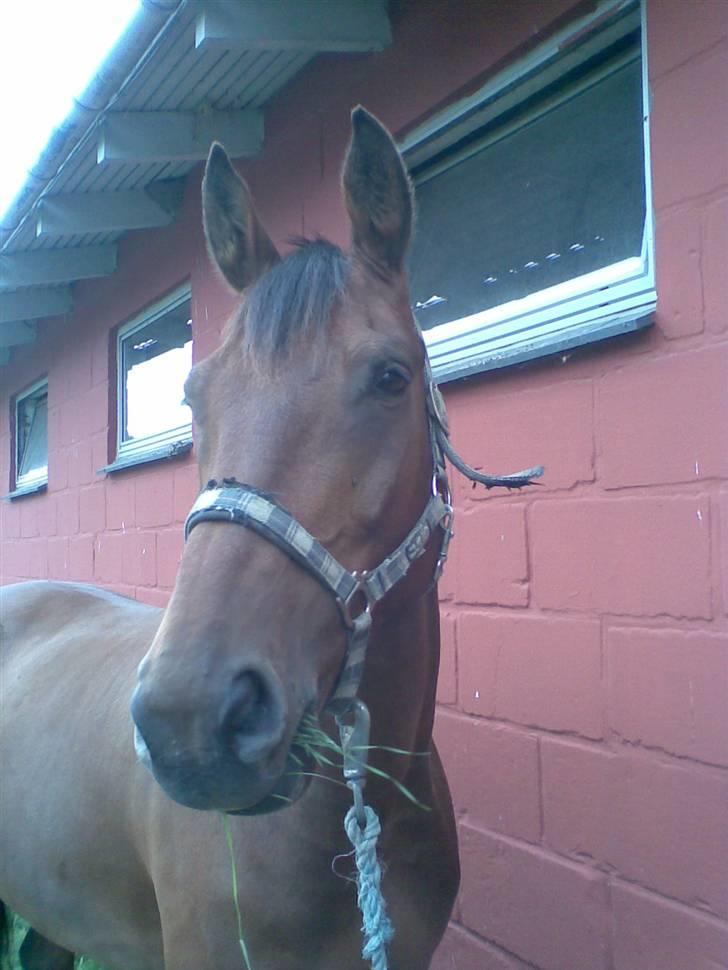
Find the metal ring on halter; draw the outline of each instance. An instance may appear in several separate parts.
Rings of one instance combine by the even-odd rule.
[[[358,583],[345,599],[337,597],[337,602],[341,611],[344,624],[350,631],[354,626],[354,622],[363,614],[369,614],[376,602],[367,584],[369,573],[366,569],[361,571],[353,571],[352,575]],[[364,598],[363,607],[356,616],[352,616],[352,606],[358,594]]]
[[[431,493],[433,497],[440,497],[448,508],[452,509],[451,495],[447,475],[444,469],[442,470],[437,470],[433,473],[431,483]]]

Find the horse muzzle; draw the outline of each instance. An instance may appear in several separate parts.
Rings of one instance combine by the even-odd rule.
[[[287,725],[285,701],[278,677],[269,669],[249,667],[231,679],[218,703],[206,702],[189,711],[174,691],[156,689],[142,670],[131,703],[137,756],[169,796],[184,805],[197,809],[245,812],[267,802],[272,794],[281,794],[275,807],[283,807],[299,786],[289,777],[290,741],[286,744]]]

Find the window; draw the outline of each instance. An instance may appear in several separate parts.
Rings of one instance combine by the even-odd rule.
[[[46,380],[41,380],[17,397],[15,403],[15,456],[15,493],[20,493],[36,491],[45,486],[48,480],[48,384]]]
[[[570,26],[471,97],[444,112],[413,134],[402,148],[416,187],[418,216],[410,263],[414,309],[429,349],[435,375],[440,381],[537,357],[648,325],[655,303],[645,77],[640,4],[606,0],[591,15]]]
[[[183,385],[192,365],[192,336],[190,288],[185,286],[150,308],[119,330],[117,338],[117,364],[118,374],[117,457],[110,469],[170,456],[191,447],[191,412],[184,400]]]

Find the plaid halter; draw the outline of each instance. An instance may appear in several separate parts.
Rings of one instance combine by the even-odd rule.
[[[251,529],[283,550],[334,596],[347,631],[346,654],[333,693],[326,707],[337,716],[347,712],[355,700],[363,672],[373,607],[397,583],[404,578],[413,562],[423,554],[433,533],[440,526],[443,532],[436,574],[437,579],[444,563],[451,534],[452,510],[447,492],[440,493],[440,480],[434,477],[433,491],[422,514],[403,542],[373,570],[359,572],[347,570],[289,513],[272,498],[264,496],[251,486],[226,478],[220,483],[211,480],[195,501],[185,523],[185,539],[200,521],[220,521],[233,522]]]
[[[301,566],[334,596],[347,631],[346,655],[327,707],[338,719],[350,712],[356,701],[365,661],[373,607],[396,584],[406,576],[411,566],[425,551],[434,532],[441,529],[440,551],[433,580],[437,582],[444,566],[453,532],[453,514],[445,464],[445,456],[467,477],[488,487],[522,488],[544,472],[540,466],[509,476],[494,477],[478,472],[465,463],[453,449],[449,441],[447,419],[442,397],[432,378],[429,362],[425,354],[426,411],[433,462],[432,492],[423,512],[402,543],[374,569],[366,571],[349,571],[334,558],[297,520],[271,497],[262,494],[252,486],[230,479],[209,482],[195,501],[185,523],[185,540],[201,521],[221,521],[237,523],[254,531],[277,546]]]

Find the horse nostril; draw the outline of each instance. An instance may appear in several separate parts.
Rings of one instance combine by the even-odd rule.
[[[231,683],[228,701],[221,718],[221,728],[224,736],[242,762],[250,762],[259,760],[272,750],[281,739],[284,729],[283,707],[280,696],[280,690],[271,677],[267,677],[255,670],[247,670],[236,676]]]

